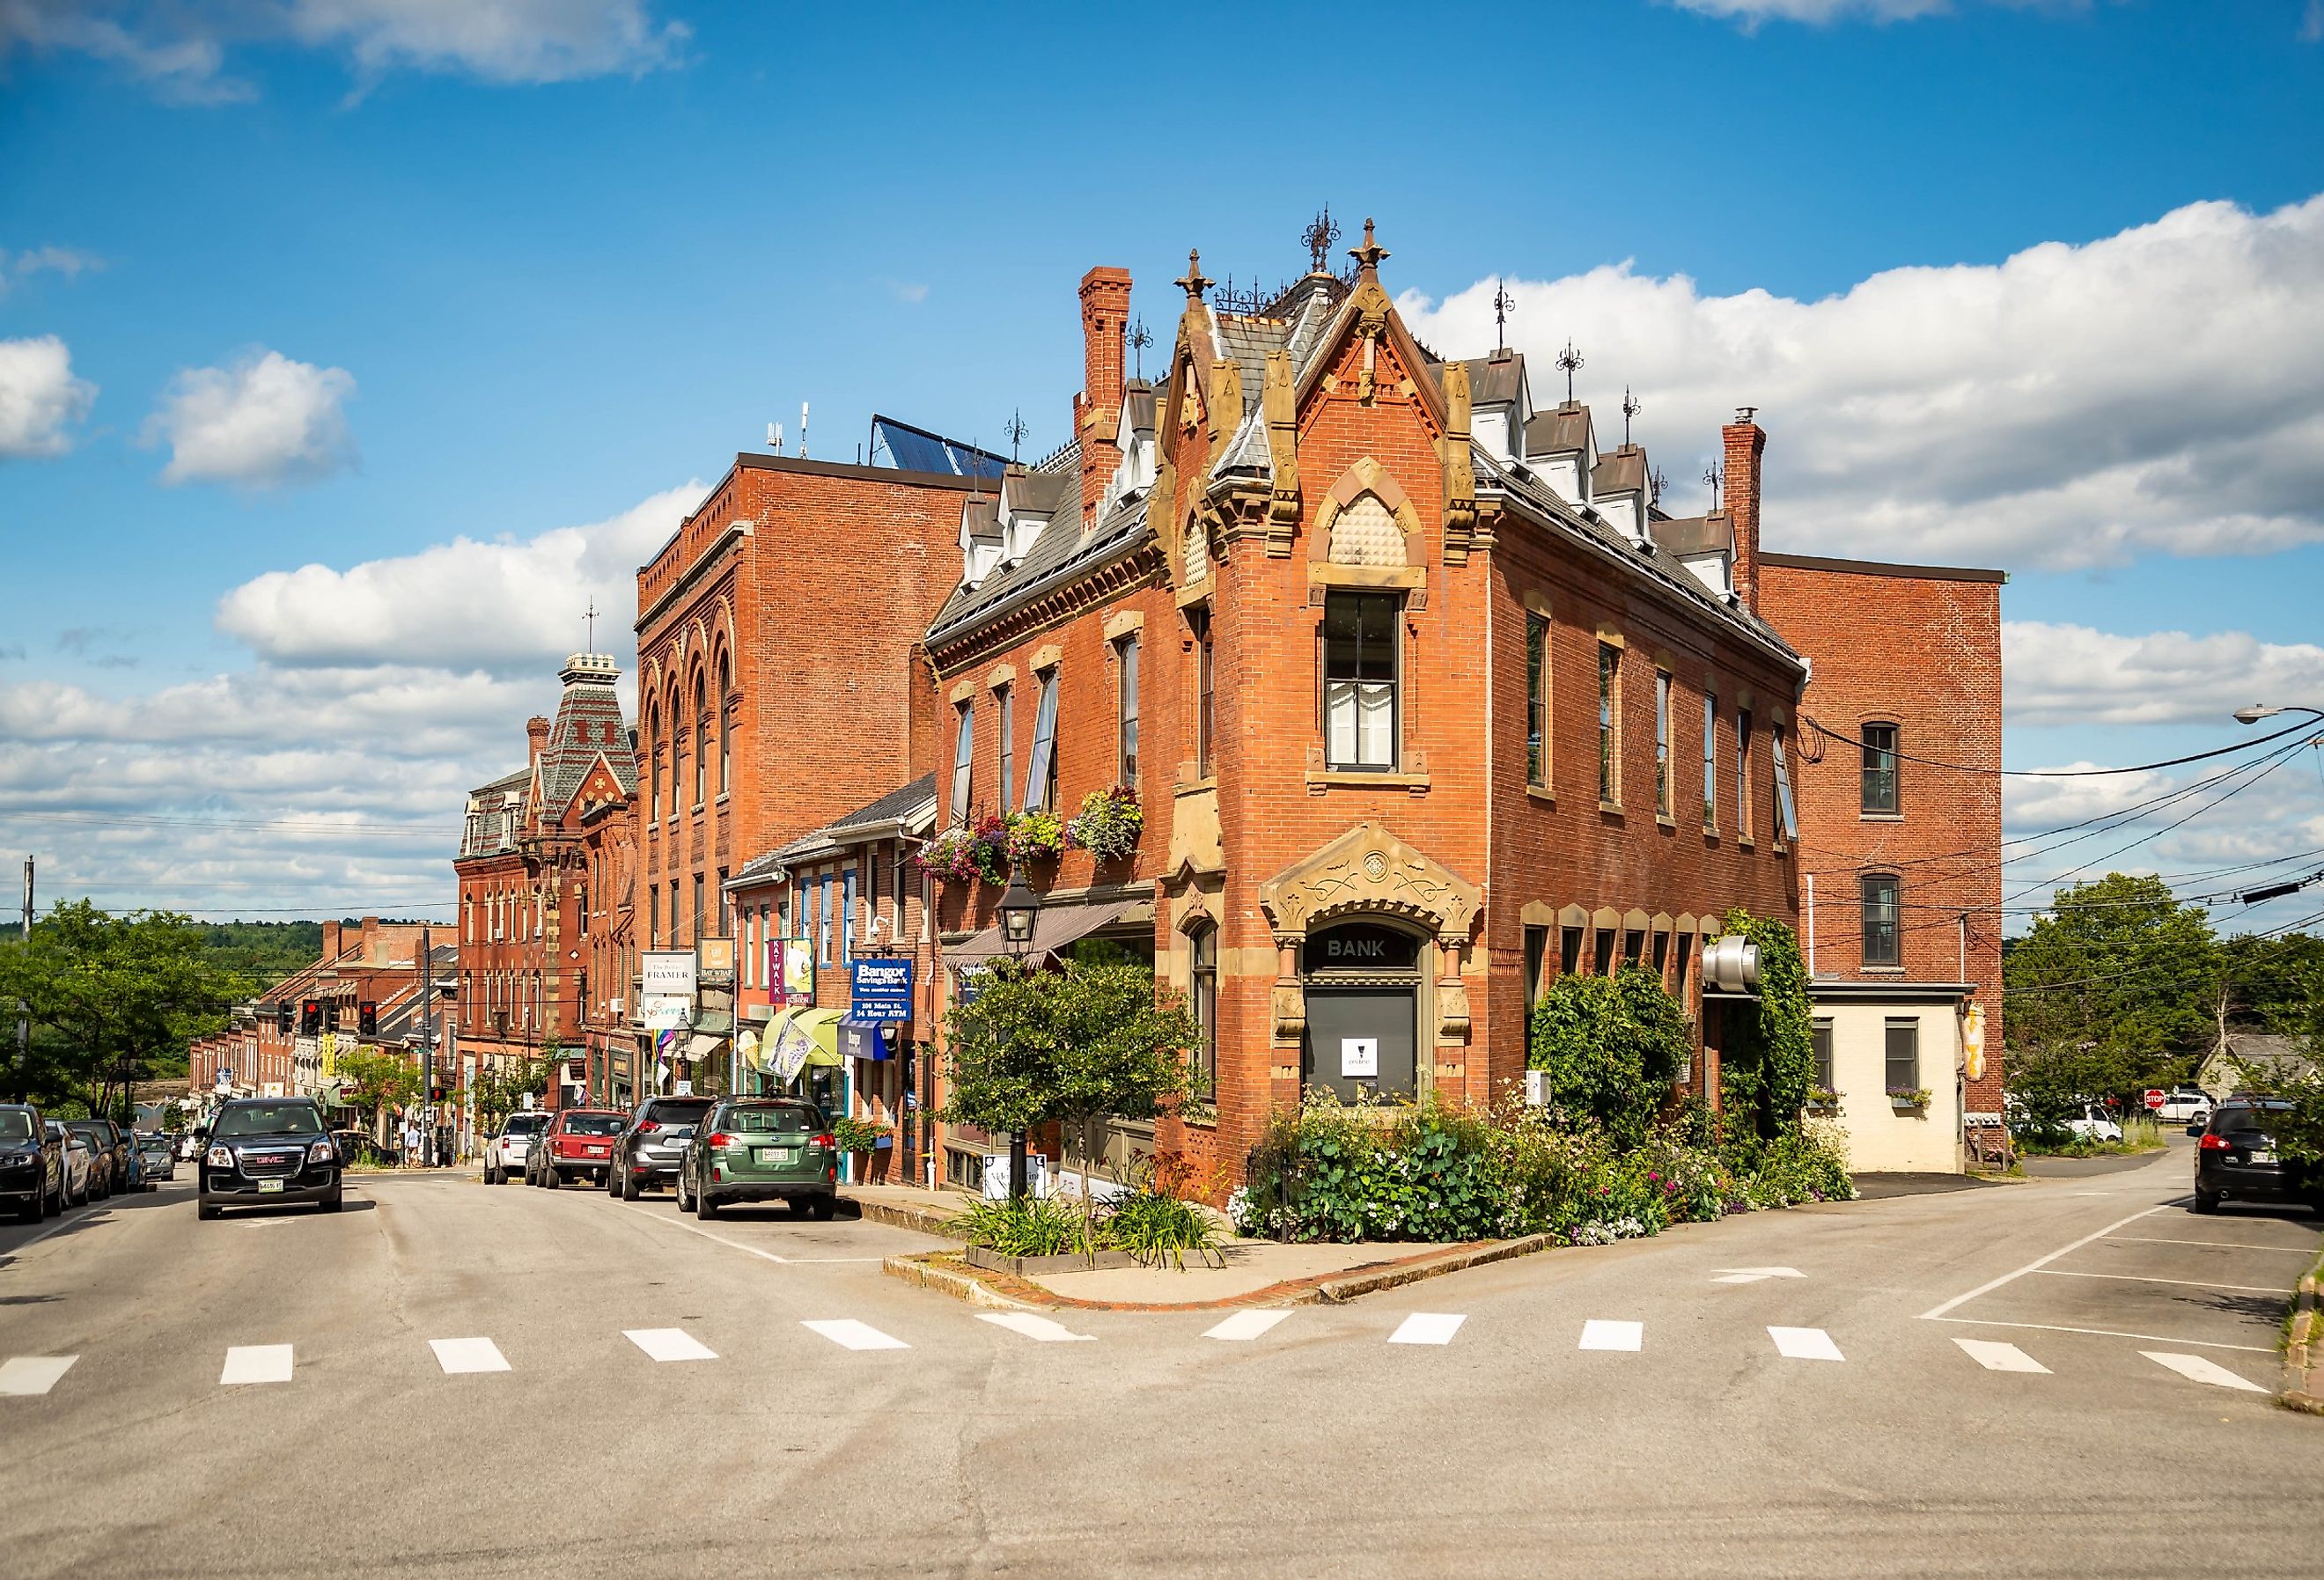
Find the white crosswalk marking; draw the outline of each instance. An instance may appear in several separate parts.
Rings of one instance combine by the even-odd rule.
[[[512,1368],[491,1337],[429,1340],[429,1344],[446,1374],[509,1372]]]
[[[77,1355],[38,1357],[12,1357],[0,1365],[0,1396],[44,1396],[77,1361]]]
[[[1211,1339],[1232,1342],[1249,1342],[1259,1338],[1288,1317],[1288,1311],[1247,1309],[1236,1312],[1206,1331],[1204,1336]]]
[[[1991,1371],[2052,1375],[2050,1369],[2035,1361],[2015,1345],[2008,1343],[1956,1337],[1953,1342],[1981,1366]]]
[[[1414,1313],[1406,1317],[1388,1341],[1396,1344],[1438,1345],[1448,1344],[1466,1318],[1463,1315],[1425,1313]]]
[[[978,1313],[979,1319],[1040,1342],[1094,1341],[1095,1335],[1073,1332],[1056,1321],[1034,1314],[1022,1312]]]
[[[655,1362],[667,1363],[715,1360],[716,1354],[678,1327],[624,1331],[624,1335]]]
[[[861,1351],[908,1349],[908,1344],[860,1321],[852,1319],[803,1321],[802,1326],[827,1339],[851,1350]]]
[[[293,1372],[293,1345],[283,1344],[228,1347],[219,1380],[221,1386],[290,1381]]]
[[[2194,1381],[2236,1390],[2265,1393],[2267,1390],[2204,1357],[2179,1353],[2139,1352],[2145,1357]]]
[[[1770,1326],[1767,1330],[1780,1354],[1787,1358],[1840,1362],[1845,1358],[1827,1332],[1820,1328],[1792,1327]]]
[[[1589,1319],[1584,1322],[1578,1346],[1581,1350],[1637,1352],[1642,1350],[1643,1323],[1638,1321]]]

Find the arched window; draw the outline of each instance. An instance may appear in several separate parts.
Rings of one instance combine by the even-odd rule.
[[[1195,1095],[1207,1099],[1215,1096],[1216,1046],[1217,929],[1207,925],[1195,931],[1191,938],[1190,1010],[1198,1030],[1193,1055]]]
[[[686,735],[678,690],[674,683],[668,698],[668,711],[669,721],[669,769],[667,815],[674,816],[680,806],[681,763]]]
[[[659,793],[659,781],[661,747],[659,727],[659,711],[657,705],[650,703],[647,709],[645,728],[648,765],[646,775],[647,814],[650,820],[657,815]]]
[[[706,798],[706,762],[709,745],[710,723],[707,710],[705,680],[698,672],[695,679],[694,698],[695,730],[693,782],[693,804],[699,808]]]
[[[719,752],[718,790],[723,795],[729,791],[731,766],[731,716],[728,697],[730,679],[728,661],[722,655],[719,662],[717,700],[719,718]]]

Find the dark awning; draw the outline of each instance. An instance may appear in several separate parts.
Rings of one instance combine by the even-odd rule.
[[[1134,919],[1140,912],[1148,922],[1152,917],[1152,901],[1141,898],[1095,904],[1077,903],[1046,905],[1037,913],[1033,942],[1026,952],[1028,956],[1057,952],[1080,938],[1117,921]],[[944,950],[945,964],[954,967],[985,963],[1010,955],[998,924]]]

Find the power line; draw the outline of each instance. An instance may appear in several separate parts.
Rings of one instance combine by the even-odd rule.
[[[1892,749],[1882,749],[1881,756],[1967,773],[1991,774],[2003,777],[2053,778],[2104,777],[2146,772],[2193,762],[2255,748],[2291,735],[2316,730],[2314,721],[2304,721],[2270,735],[2205,752],[2140,765],[2077,770],[2010,770],[1979,764],[1962,764],[1914,755]],[[1840,735],[1803,712],[1800,721],[1828,738],[1845,744],[1863,746],[1861,738]]]

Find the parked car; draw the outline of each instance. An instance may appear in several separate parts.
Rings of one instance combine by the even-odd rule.
[[[0,1104],[0,1206],[13,1206],[20,1221],[36,1224],[62,1206],[63,1143],[37,1108],[30,1104]]]
[[[2122,1141],[2123,1131],[2106,1105],[2094,1102],[2085,1102],[2066,1120],[2066,1128],[2078,1138],[2094,1141]]]
[[[659,1096],[647,1098],[638,1105],[617,1142],[607,1182],[608,1191],[633,1202],[645,1190],[665,1185],[675,1186],[695,1130],[713,1106],[711,1098]]]
[[[173,1138],[160,1132],[139,1133],[135,1139],[144,1180],[150,1186],[157,1186],[161,1180],[174,1180],[175,1155]]]
[[[534,1142],[549,1122],[549,1114],[540,1111],[524,1111],[509,1114],[499,1130],[487,1141],[484,1150],[484,1182],[494,1185],[503,1184],[512,1176],[526,1178],[526,1165]]]
[[[2183,1086],[2167,1091],[2163,1105],[2156,1113],[2161,1123],[2196,1125],[2208,1124],[2214,1106],[2210,1095],[2198,1088]]]
[[[338,1151],[312,1099],[232,1099],[221,1104],[210,1123],[208,1142],[198,1166],[198,1218],[213,1220],[226,1206],[255,1206],[288,1202],[310,1202],[325,1212],[339,1211],[343,1204],[343,1176]]]
[[[57,1140],[60,1148],[61,1185],[58,1210],[86,1204],[89,1199],[96,1166],[94,1151],[88,1141],[57,1119],[45,1122],[49,1133]]]
[[[126,1187],[127,1169],[124,1154],[126,1149],[121,1141],[117,1130],[108,1120],[67,1120],[66,1129],[83,1139],[92,1151],[92,1174],[86,1200],[102,1200]]]
[[[722,1099],[696,1129],[677,1181],[678,1206],[704,1219],[715,1218],[725,1204],[786,1200],[793,1212],[827,1221],[834,1214],[838,1156],[835,1139],[816,1105],[798,1098]]]
[[[2292,1104],[2288,1100],[2236,1095],[2219,1105],[2201,1130],[2196,1154],[2194,1205],[2197,1213],[2216,1213],[2223,1200],[2302,1202],[2324,1215],[2324,1181],[2287,1169],[2277,1154],[2273,1137],[2267,1129],[2272,1116],[2288,1112]]]
[[[623,1131],[627,1116],[618,1110],[571,1108],[557,1111],[530,1150],[527,1159],[527,1182],[553,1189],[567,1182],[585,1176],[602,1184],[609,1176],[613,1146]]]

